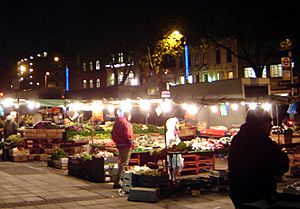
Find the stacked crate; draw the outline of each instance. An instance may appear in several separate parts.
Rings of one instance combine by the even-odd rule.
[[[53,150],[56,148],[61,148],[61,147],[63,143],[63,135],[64,129],[25,129],[23,133],[24,138],[26,143],[26,147],[29,149],[30,153],[30,159],[39,160],[47,160],[48,154],[52,154]]]
[[[180,171],[180,175],[193,174],[198,174],[202,172],[207,172],[205,171],[213,170],[215,166],[214,158],[213,154],[206,154],[197,153],[193,154],[182,154],[182,156],[184,159],[184,166],[181,172]]]

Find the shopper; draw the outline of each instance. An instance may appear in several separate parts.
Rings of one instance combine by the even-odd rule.
[[[118,117],[113,126],[112,133],[112,138],[113,140],[116,144],[118,149],[119,155],[119,162],[117,174],[116,178],[114,182],[113,188],[122,188],[122,185],[121,180],[124,174],[125,170],[128,165],[131,153],[132,148],[134,147],[133,140],[133,131],[132,126],[130,122],[131,116],[130,112],[124,112],[122,117]]]
[[[4,133],[4,140],[5,140],[11,135],[17,134],[18,128],[18,124],[14,121],[15,117],[12,115],[8,115],[5,121],[3,129]]]
[[[276,191],[276,177],[282,176],[289,168],[289,161],[288,157],[280,148],[269,136],[272,126],[272,116],[266,111],[260,107],[253,110],[249,110],[246,117],[246,122],[241,127],[239,132],[233,139],[229,150],[228,167],[229,165],[230,196],[235,207],[240,209],[245,208],[248,203],[250,203],[257,206],[261,204],[270,206],[276,204],[280,198],[280,196]]]

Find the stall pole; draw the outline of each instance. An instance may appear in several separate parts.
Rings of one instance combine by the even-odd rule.
[[[278,109],[278,105],[275,106],[276,112],[276,117],[277,123],[276,121],[277,125],[277,128],[278,142],[280,145],[280,131],[279,118]]]

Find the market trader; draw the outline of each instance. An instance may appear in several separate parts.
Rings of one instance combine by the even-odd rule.
[[[129,162],[130,157],[132,148],[134,147],[133,140],[133,131],[131,123],[129,122],[131,118],[131,113],[129,112],[124,112],[122,117],[118,117],[113,126],[112,133],[112,138],[113,140],[116,144],[119,154],[119,162],[118,169],[115,181],[114,180],[113,188],[122,188],[122,185],[121,180],[123,177],[126,168]]]
[[[11,135],[17,134],[18,130],[18,124],[14,121],[15,117],[12,115],[8,115],[4,123],[3,131],[4,133],[4,140],[5,140]]]
[[[244,203],[254,203],[252,202],[262,203],[270,205],[274,204],[277,199],[279,194],[275,191],[277,186],[275,177],[279,177],[289,170],[289,161],[288,157],[280,148],[269,136],[272,126],[272,118],[270,113],[259,107],[254,110],[249,110],[246,117],[246,122],[241,127],[239,132],[234,137],[230,146],[229,151],[228,163],[229,171],[230,196],[236,208],[243,208]]]

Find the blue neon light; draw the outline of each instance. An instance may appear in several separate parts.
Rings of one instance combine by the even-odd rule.
[[[66,84],[65,89],[67,91],[69,91],[69,70],[68,66],[66,66],[65,71],[65,86]]]
[[[188,46],[189,45],[185,44],[185,69],[186,67],[185,72],[186,81],[188,81],[189,73],[189,57]]]

